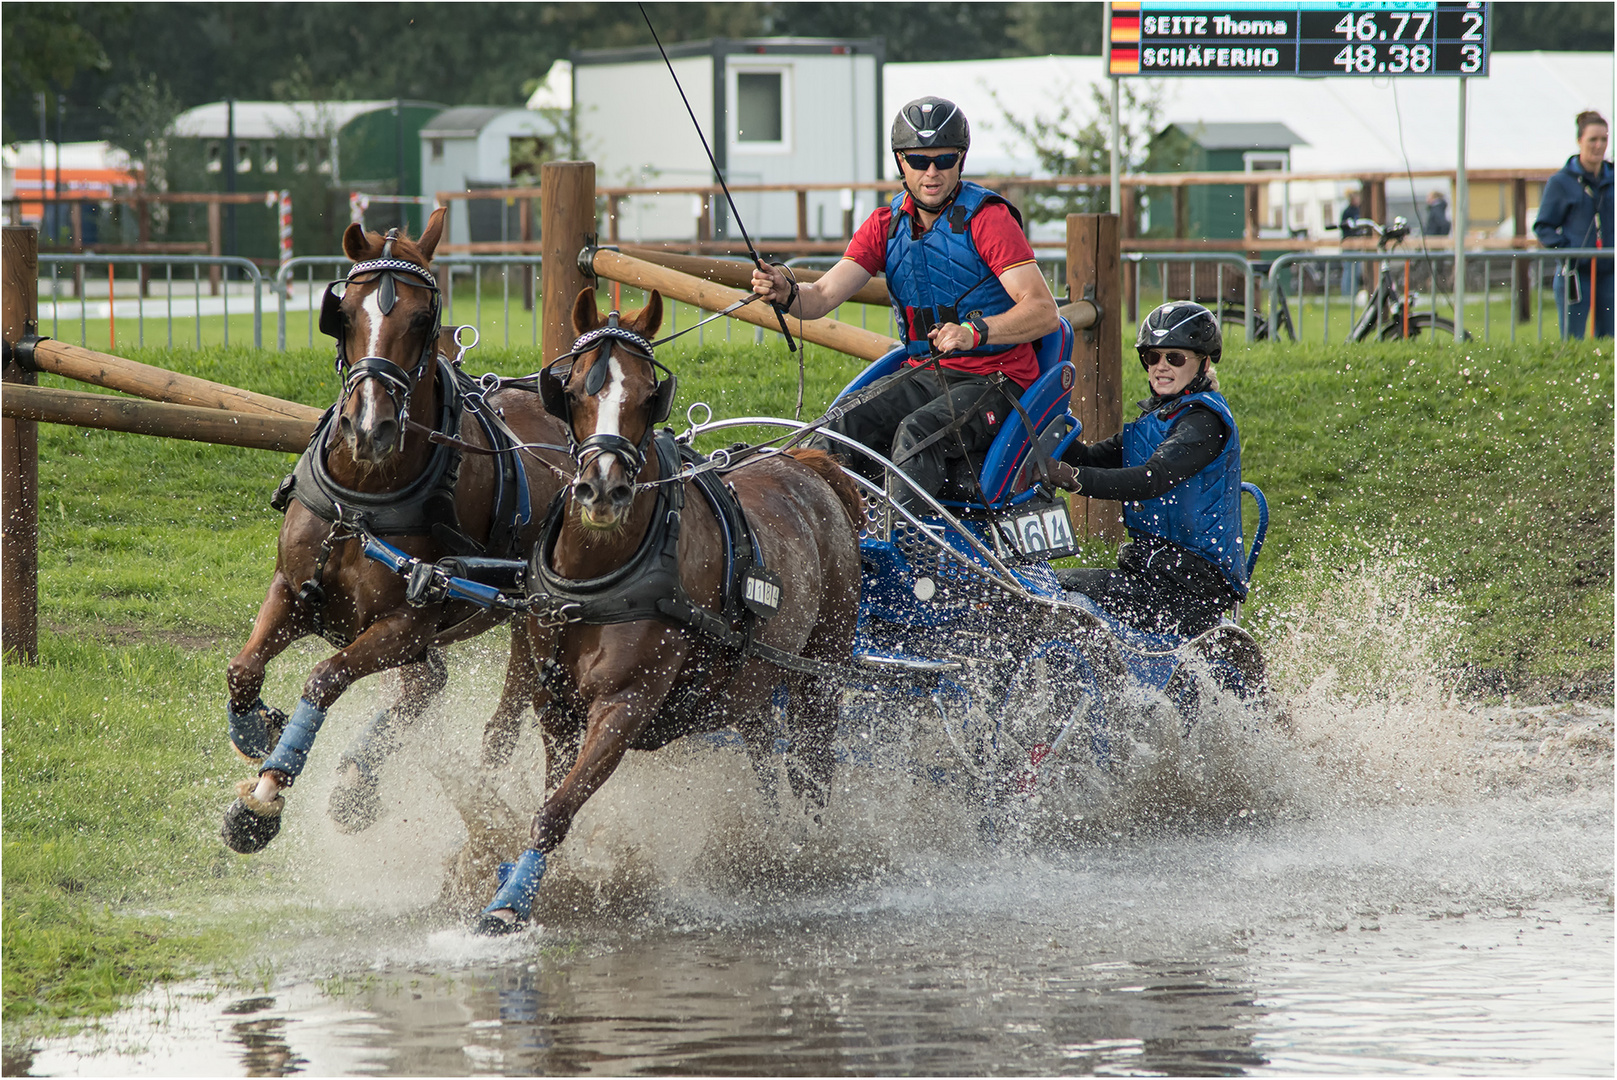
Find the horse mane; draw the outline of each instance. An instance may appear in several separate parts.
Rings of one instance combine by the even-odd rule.
[[[429,266],[429,261],[414,238],[410,236],[407,230],[401,229],[395,240],[391,257],[425,267]],[[365,249],[361,257],[354,261],[367,261],[380,258],[386,238],[380,233],[367,229],[364,234]]]
[[[808,467],[828,483],[836,494],[856,534],[864,524],[863,501],[857,485],[843,470],[837,458],[822,450],[804,447],[797,447],[787,451],[787,455]]]

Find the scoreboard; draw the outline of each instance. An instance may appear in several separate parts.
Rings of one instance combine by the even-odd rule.
[[[1110,10],[1110,76],[1264,75],[1307,76],[1487,76],[1491,34],[1490,4],[1483,2],[1441,2],[1437,0],[1241,0],[1213,3],[1197,0],[1114,0]]]

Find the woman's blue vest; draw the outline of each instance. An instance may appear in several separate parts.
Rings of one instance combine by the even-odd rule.
[[[957,197],[932,227],[915,240],[910,216],[902,211],[906,196],[902,192],[892,201],[887,243],[885,271],[893,307],[910,356],[927,356],[932,350],[926,332],[931,326],[946,323],[964,324],[973,312],[987,317],[1008,311],[1015,303],[974,246],[968,223],[982,207],[996,202],[1007,207],[1020,225],[1019,212],[1001,196],[977,184],[963,180]],[[966,355],[992,355],[1008,351],[1013,345],[984,346]],[[910,320],[906,308],[915,308],[918,337],[912,340]]]
[[[1227,581],[1243,599],[1247,592],[1247,576],[1241,529],[1241,474],[1239,433],[1228,404],[1220,394],[1209,391],[1189,395],[1123,426],[1123,467],[1144,465],[1163,441],[1180,413],[1194,402],[1214,410],[1228,426],[1229,436],[1220,455],[1202,470],[1155,499],[1126,502],[1123,509],[1127,530],[1159,537],[1194,552],[1219,567]]]

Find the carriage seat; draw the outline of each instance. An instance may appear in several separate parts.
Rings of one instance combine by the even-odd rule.
[[[996,437],[973,472],[964,460],[954,462],[939,501],[948,507],[968,510],[987,507],[1001,509],[1024,502],[1035,495],[1032,485],[1038,477],[1037,466],[1031,454],[1032,440],[1020,415],[1013,411],[1003,422]],[[1078,437],[1081,426],[1068,407],[1077,371],[1071,360],[1074,330],[1063,316],[1056,330],[1033,343],[1041,374],[1019,400],[1032,423],[1046,455],[1054,460]],[[899,370],[907,354],[901,346],[874,362],[841,392],[844,396]]]

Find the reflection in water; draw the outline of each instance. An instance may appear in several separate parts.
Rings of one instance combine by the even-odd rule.
[[[286,1039],[287,1019],[272,1013],[268,1016],[233,1023],[230,1027],[231,1038],[245,1049],[240,1058],[246,1076],[285,1076],[301,1071],[308,1061],[293,1052]],[[278,1002],[272,996],[256,996],[239,1000],[220,1010],[224,1016],[248,1016],[273,1010]]]

